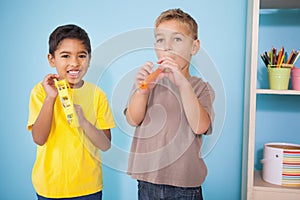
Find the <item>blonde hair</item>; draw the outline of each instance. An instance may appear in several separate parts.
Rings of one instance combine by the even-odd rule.
[[[177,9],[170,9],[163,12],[158,17],[155,22],[155,28],[157,28],[162,22],[170,20],[175,20],[184,25],[188,28],[190,33],[193,38],[194,39],[198,39],[198,26],[195,20],[188,14],[184,12],[180,9],[179,8]]]

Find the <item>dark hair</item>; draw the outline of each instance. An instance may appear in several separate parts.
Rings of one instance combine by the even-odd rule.
[[[49,53],[52,55],[54,55],[54,53],[61,41],[65,39],[77,39],[81,41],[84,45],[89,55],[90,53],[91,55],[91,46],[89,37],[85,30],[78,26],[73,24],[69,24],[67,25],[63,25],[58,27],[53,31],[49,37]]]

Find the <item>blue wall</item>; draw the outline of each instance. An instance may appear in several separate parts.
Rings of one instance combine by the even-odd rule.
[[[7,200],[17,199],[30,200],[35,199],[35,194],[31,184],[31,171],[35,156],[35,147],[30,134],[26,129],[29,96],[32,86],[42,80],[47,73],[54,72],[49,66],[46,57],[48,50],[47,42],[50,32],[58,25],[69,23],[75,23],[85,28],[90,35],[93,49],[96,49],[108,40],[124,32],[147,27],[152,27],[155,19],[163,10],[179,7],[191,14],[198,21],[201,45],[212,61],[222,80],[226,99],[217,111],[226,110],[226,116],[225,121],[220,121],[220,137],[212,150],[205,157],[209,172],[203,187],[204,199],[215,200],[213,199],[236,200],[240,199],[242,153],[244,76],[246,15],[246,0],[233,0],[213,2],[201,0],[145,1],[132,0],[124,2],[115,0],[102,2],[94,0],[84,1],[57,0],[49,1],[28,0],[26,1],[9,0],[0,2],[1,47],[0,52],[2,75],[0,82],[2,87],[1,112],[1,142],[0,157],[1,161],[0,180],[0,199]],[[104,200],[129,200],[136,199],[136,182],[129,177],[121,170],[104,165]],[[122,139],[128,140],[128,136],[124,136],[122,128],[118,127],[112,131],[113,137],[113,144],[126,149],[130,148],[128,142],[122,143]],[[100,82],[101,87],[107,92],[111,102],[113,102],[110,86],[104,77]],[[122,72],[118,71],[108,72],[110,76],[109,81],[118,80]],[[139,60],[134,65],[141,64],[145,61]],[[123,57],[114,63],[122,62]],[[129,69],[123,72],[129,73]],[[127,63],[124,67],[128,67]]]

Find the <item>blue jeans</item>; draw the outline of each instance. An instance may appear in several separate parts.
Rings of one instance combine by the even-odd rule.
[[[37,194],[38,200],[102,200],[102,191],[92,194],[84,196],[69,198],[49,198],[43,197]]]
[[[187,187],[189,188],[183,187],[178,187],[174,186],[166,185],[153,184],[148,182],[142,181],[138,181],[138,200],[203,200],[202,194],[202,190],[201,186],[197,187]]]

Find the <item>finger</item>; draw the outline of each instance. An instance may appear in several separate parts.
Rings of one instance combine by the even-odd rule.
[[[151,62],[149,61],[145,63],[140,69],[136,77],[137,80],[144,80],[146,76],[147,77],[151,72],[152,74],[152,68],[153,70],[154,64]]]
[[[77,115],[80,115],[82,112],[81,107],[77,104],[73,104],[74,108],[75,111]]]
[[[145,63],[142,67],[142,69],[146,71],[148,75],[149,74],[151,73],[154,66],[155,65],[151,62],[149,61]]]
[[[160,68],[162,68],[163,72],[166,73],[172,72],[177,69],[177,64],[169,61],[163,61],[161,65],[160,64]]]
[[[157,68],[156,70],[147,76],[143,82],[143,83],[140,84],[140,88],[145,89],[146,89],[149,84],[156,80],[158,76],[162,71],[162,69],[161,68]]]
[[[49,74],[45,76],[44,81],[46,83],[50,85],[54,85],[54,79],[58,79],[57,80],[59,79],[59,75],[55,74]]]

